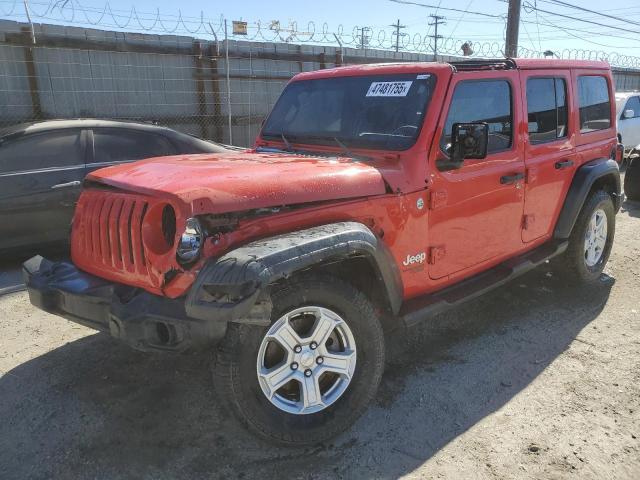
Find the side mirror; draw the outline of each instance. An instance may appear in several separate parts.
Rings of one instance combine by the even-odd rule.
[[[487,157],[488,139],[488,124],[483,122],[475,123],[457,123],[452,126],[451,145],[446,149],[449,155],[449,159],[438,162],[437,166],[440,171],[452,170],[461,168],[465,159],[483,159]]]
[[[626,109],[623,113],[623,118],[626,119],[634,118],[635,117],[635,113],[634,110],[630,109]]]

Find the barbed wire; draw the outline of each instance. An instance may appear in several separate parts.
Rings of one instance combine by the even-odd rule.
[[[177,15],[162,14],[158,8],[155,12],[141,12],[134,6],[129,10],[114,9],[108,1],[101,7],[91,7],[80,4],[78,0],[41,0],[29,2],[29,13],[33,19],[76,25],[172,35],[182,33],[218,41],[224,38],[254,42],[265,42],[324,45],[346,48],[393,50],[397,48],[400,52],[432,54],[434,47],[428,31],[402,35],[396,45],[396,36],[389,30],[367,26],[356,26],[349,30],[340,24],[332,30],[326,22],[319,26],[312,20],[302,27],[294,20],[285,25],[278,21],[260,22],[246,22],[246,34],[236,34],[228,29],[229,23],[222,14],[216,18],[206,17],[202,11],[198,17],[185,16],[179,9]],[[532,58],[550,57],[579,60],[603,60],[615,67],[640,68],[640,57],[600,50],[578,49],[564,49],[557,51],[540,51],[520,46],[518,53],[519,57]],[[483,57],[504,57],[504,41],[475,41],[452,38],[438,41],[438,54],[445,55]],[[22,0],[0,0],[0,16],[25,19],[26,14]]]

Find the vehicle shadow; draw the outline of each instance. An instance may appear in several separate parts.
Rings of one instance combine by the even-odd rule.
[[[640,218],[640,202],[636,201],[626,200],[621,207],[621,213],[628,213],[629,216],[636,218]]]
[[[354,427],[329,444],[307,449],[282,448],[257,440],[241,428],[216,401],[209,371],[209,355],[160,355],[135,352],[100,333],[82,338],[18,366],[0,378],[0,478],[212,478],[271,478],[292,477],[335,478],[395,478],[412,472],[453,439],[505,405],[525,388],[572,343],[604,307],[614,280],[605,275],[595,287],[569,287],[542,267],[494,292],[411,330],[407,335],[394,335],[389,344],[388,366],[377,401]]]

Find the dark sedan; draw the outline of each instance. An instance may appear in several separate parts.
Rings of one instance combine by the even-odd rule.
[[[0,131],[0,250],[61,241],[67,238],[75,204],[80,193],[82,181],[90,171],[110,165],[153,157],[181,154],[221,152],[227,151],[224,147],[170,129],[149,124],[140,123],[82,119],[78,120],[54,120],[14,126]]]

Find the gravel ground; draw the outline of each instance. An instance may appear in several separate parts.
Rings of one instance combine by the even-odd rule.
[[[568,287],[542,267],[502,288],[390,341],[388,366],[378,400],[355,426],[330,444],[310,449],[282,449],[256,440],[238,426],[215,400],[209,370],[209,355],[162,355],[137,353],[98,333],[34,309],[23,291],[0,296],[0,479],[48,478],[281,478],[519,478],[640,479],[640,204],[626,203],[618,216],[617,233],[611,261],[597,288]]]

